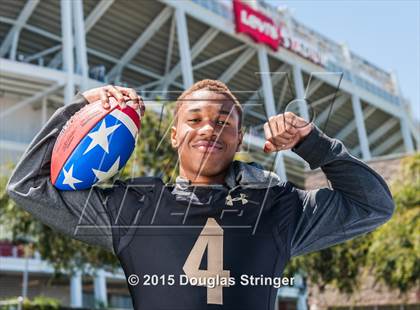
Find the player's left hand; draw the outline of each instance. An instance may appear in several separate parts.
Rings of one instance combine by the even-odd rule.
[[[312,131],[313,124],[308,122],[304,119],[291,112],[285,112],[284,114],[280,114],[269,118],[269,121],[264,124],[265,139],[264,152],[268,153],[273,152],[290,149],[296,145]]]

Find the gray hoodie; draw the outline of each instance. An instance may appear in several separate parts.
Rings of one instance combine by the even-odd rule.
[[[318,250],[344,241],[372,230],[389,220],[394,210],[394,204],[389,190],[383,179],[367,165],[349,154],[342,142],[328,137],[315,126],[313,130],[293,151],[306,161],[312,169],[321,168],[329,180],[331,187],[307,191],[296,189],[299,195],[300,204],[296,207],[299,215],[294,234],[291,249],[291,257]],[[70,104],[58,109],[32,141],[15,168],[7,185],[7,193],[18,205],[48,226],[64,234],[87,243],[100,246],[114,252],[112,241],[111,223],[106,211],[106,198],[103,191],[99,186],[89,190],[69,191],[60,191],[50,183],[50,164],[52,150],[56,139],[62,127],[70,117],[88,103],[82,95],[78,94]],[[267,188],[279,186],[294,186],[287,182],[283,182],[272,172],[265,171],[256,166],[237,161],[233,161],[228,171],[224,185],[209,186],[209,190],[217,190],[226,191],[226,195],[237,186],[245,186],[259,188]],[[187,180],[178,177],[172,193],[179,200],[191,199],[195,204],[206,200],[207,191],[201,188],[200,195],[189,185]],[[83,233],[78,227],[83,216],[83,222],[94,226],[93,233]]]

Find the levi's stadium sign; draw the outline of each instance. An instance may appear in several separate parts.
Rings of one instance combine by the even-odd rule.
[[[233,4],[235,19],[236,28],[236,32],[241,33],[245,33],[249,35],[254,41],[259,43],[263,43],[269,46],[276,51],[278,48],[280,41],[280,34],[278,28],[270,17],[266,16],[250,7],[237,0],[233,0]]]
[[[236,33],[244,33],[251,37],[255,42],[264,44],[277,51],[280,46],[290,50],[299,55],[317,64],[323,65],[323,61],[319,52],[309,44],[307,44],[303,41],[291,36],[283,22],[281,26],[279,26],[269,17],[238,0],[233,0],[233,6],[235,19]]]
[[[280,43],[282,47],[286,48],[299,55],[317,64],[324,65],[325,62],[321,55],[315,48],[301,40],[295,37],[291,36],[289,31],[284,24],[279,28],[280,33],[281,41]]]

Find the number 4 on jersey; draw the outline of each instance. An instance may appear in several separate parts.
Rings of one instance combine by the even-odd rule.
[[[218,224],[214,218],[208,218],[206,223],[194,245],[183,267],[183,269],[188,278],[209,278],[213,277],[226,278],[226,279],[230,277],[230,270],[223,270],[223,237],[224,231]],[[207,287],[207,304],[223,304],[223,288],[221,284],[213,288]],[[199,267],[204,255],[206,246],[208,250],[207,265],[207,270],[200,270]]]

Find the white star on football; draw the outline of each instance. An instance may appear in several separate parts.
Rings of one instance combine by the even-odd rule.
[[[108,171],[101,171],[96,169],[92,169],[97,179],[101,182],[108,179],[113,176],[118,172],[119,168],[120,157],[118,157],[116,161],[114,163],[109,169]]]
[[[84,152],[83,155],[85,154],[92,149],[97,145],[98,145],[107,153],[109,153],[109,149],[108,136],[114,132],[121,124],[116,125],[108,127],[106,127],[105,121],[104,119],[101,123],[100,128],[96,131],[92,133],[87,134],[92,140],[87,148]]]
[[[74,166],[73,164],[67,172],[64,168],[64,177],[63,184],[69,185],[72,189],[76,190],[76,189],[74,185],[75,183],[79,183],[83,182],[83,181],[73,177],[73,166]]]

